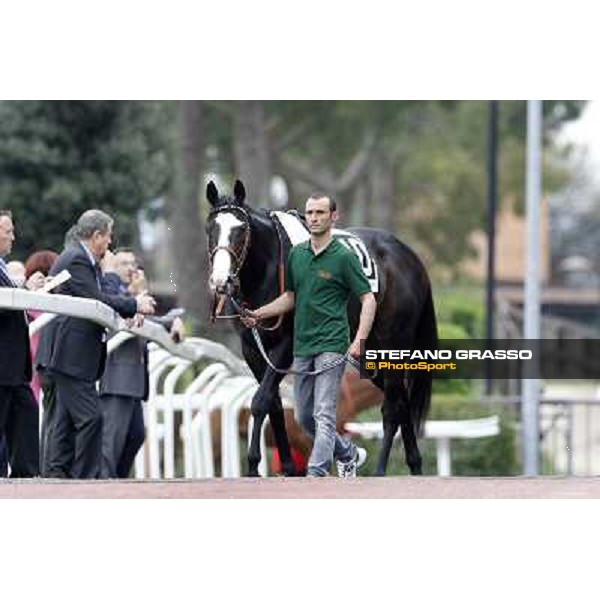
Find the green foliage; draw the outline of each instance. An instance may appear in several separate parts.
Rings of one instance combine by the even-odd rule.
[[[170,167],[169,146],[167,139],[170,117],[168,104],[151,102],[71,101],[6,101],[0,103],[0,195],[2,205],[13,211],[17,228],[16,258],[23,258],[33,251],[42,248],[62,249],[64,233],[83,211],[90,208],[100,208],[110,213],[116,220],[116,243],[129,245],[134,242],[136,212],[147,201],[163,193],[168,188]]]
[[[434,302],[437,319],[440,324],[449,323],[462,328],[467,338],[480,339],[484,336],[484,328],[485,310],[483,290],[481,286],[441,286],[434,286]],[[447,332],[453,335],[444,336],[443,331],[439,334],[440,339],[462,339],[451,331]]]
[[[519,474],[519,466],[516,430],[516,416],[505,410],[492,406],[487,406],[477,402],[466,400],[462,397],[444,395],[434,397],[430,416],[430,420],[454,420],[483,418],[497,414],[500,418],[500,434],[492,437],[469,439],[456,439],[451,442],[452,474],[458,476],[511,476]],[[435,439],[422,439],[419,444],[423,458],[423,470],[425,475],[437,475]],[[387,475],[408,475],[409,471],[406,465],[401,440],[397,438],[393,447],[387,471]],[[381,440],[362,440],[358,442],[368,450],[368,460],[361,470],[361,475],[374,475],[377,458],[381,445]],[[372,409],[361,414],[360,421],[381,420],[379,409]]]
[[[475,230],[483,228],[485,222],[487,187],[487,134],[488,102],[463,101],[454,103],[425,103],[412,109],[418,125],[401,132],[396,143],[406,149],[399,154],[398,189],[401,237],[416,247],[424,250],[431,263],[455,269],[461,260],[474,254],[469,244],[469,234]],[[501,201],[516,200],[516,211],[521,210],[525,187],[526,102],[505,101],[499,103],[499,193]],[[546,101],[544,105],[545,150],[544,155],[544,193],[552,193],[565,184],[567,174],[564,154],[553,145],[553,135],[566,121],[578,117],[585,103],[577,101]]]
[[[479,339],[483,336],[484,320],[484,307],[481,288],[465,286],[446,287],[442,286],[434,286],[434,302],[438,324],[438,339],[445,340]],[[466,395],[471,391],[473,382],[465,379],[450,379],[434,378],[433,391],[437,394],[459,394]]]

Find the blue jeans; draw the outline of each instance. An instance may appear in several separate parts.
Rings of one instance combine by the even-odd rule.
[[[337,400],[341,378],[345,367],[345,362],[316,376],[295,374],[294,389],[297,420],[313,440],[313,446],[308,465],[308,476],[324,476],[328,474],[333,458],[345,462],[353,458],[356,450],[352,441],[337,434],[336,427]],[[310,357],[295,357],[293,370],[306,372],[319,369],[324,365],[339,359],[344,355],[333,352],[326,352]]]

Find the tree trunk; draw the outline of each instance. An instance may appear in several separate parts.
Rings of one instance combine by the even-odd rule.
[[[169,242],[171,246],[174,260],[173,281],[179,303],[187,312],[187,319],[192,325],[193,331],[197,333],[206,325],[208,317],[206,284],[207,274],[205,233],[199,210],[199,201],[204,149],[203,136],[202,104],[197,101],[182,101],[179,106],[179,137],[177,143],[174,190],[167,203],[168,219],[171,234]]]
[[[339,209],[342,213],[342,228],[352,227],[360,227],[368,225],[367,216],[367,205],[368,187],[365,182],[360,180],[348,196],[348,201],[340,204]],[[343,217],[345,212],[346,218]]]
[[[373,227],[385,229],[394,233],[397,227],[396,218],[395,182],[395,171],[393,165],[384,158],[380,157],[371,164],[369,173],[370,185],[370,223]]]
[[[249,201],[253,206],[270,207],[270,184],[272,173],[270,150],[266,130],[263,101],[240,101],[233,103],[235,107],[234,118],[234,159],[236,171],[236,177],[243,181],[247,191]]]

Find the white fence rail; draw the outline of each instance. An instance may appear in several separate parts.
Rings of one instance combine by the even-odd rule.
[[[99,301],[56,294],[50,294],[0,287],[0,309],[44,311],[29,326],[30,337],[39,332],[58,314],[88,319],[116,332],[108,343],[108,353],[133,336],[140,336],[150,341],[150,393],[148,402],[144,403],[145,420],[147,431],[146,441],[135,461],[135,477],[172,478],[176,476],[175,451],[178,440],[182,445],[184,477],[212,477],[215,473],[212,448],[212,433],[210,429],[210,412],[219,407],[222,411],[221,421],[223,432],[221,442],[223,476],[240,477],[239,414],[241,409],[249,406],[258,385],[246,364],[223,345],[206,339],[192,338],[176,344],[162,326],[146,319],[141,327],[132,328],[112,309]],[[207,365],[180,392],[182,377],[200,361],[207,361]],[[267,475],[266,452],[259,468],[262,475]],[[175,431],[176,416],[179,412],[183,423],[179,431]]]

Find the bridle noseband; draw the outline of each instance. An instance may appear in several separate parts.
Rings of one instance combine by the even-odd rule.
[[[238,253],[233,249],[228,246],[220,245],[215,247],[209,254],[209,265],[212,270],[214,256],[218,250],[225,250],[233,260],[234,264],[234,268],[231,277],[235,280],[239,280],[239,273],[245,261],[250,245],[251,234],[250,217],[247,211],[243,208],[239,206],[231,204],[227,204],[214,209],[209,214],[208,219],[215,217],[220,213],[228,212],[229,213],[238,213],[242,218],[247,233],[246,234],[241,251]]]

